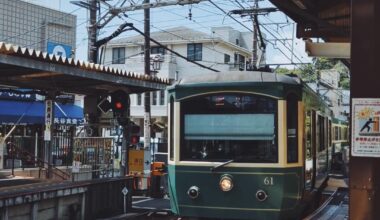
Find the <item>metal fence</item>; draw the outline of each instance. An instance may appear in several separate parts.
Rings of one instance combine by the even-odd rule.
[[[74,163],[72,171],[74,177],[72,178],[76,179],[75,174],[78,178],[81,176],[87,179],[92,178],[113,177],[114,173],[114,168],[113,164],[114,156],[114,138],[94,137],[78,137],[74,139],[74,146],[73,153]],[[92,175],[91,176],[83,175],[87,173]]]

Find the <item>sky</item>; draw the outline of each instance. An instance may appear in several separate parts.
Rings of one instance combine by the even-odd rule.
[[[231,15],[241,23],[235,21],[211,3],[207,1],[197,4],[181,6],[180,5],[155,8],[151,9],[151,32],[154,32],[180,26],[184,26],[198,30],[211,35],[211,27],[230,26],[239,31],[247,31],[252,30],[252,22],[246,17],[242,18],[237,15]],[[268,64],[285,64],[283,67],[292,69],[298,67],[286,65],[292,63],[304,63],[311,62],[311,58],[307,57],[303,41],[295,38],[295,34],[296,26],[293,21],[281,12],[275,12],[265,15],[259,16],[259,21],[262,32],[265,34],[268,41],[267,45],[266,58]],[[76,53],[76,59],[87,60],[87,22],[88,14],[86,9],[80,7],[70,3],[70,0],[23,0],[25,1],[73,14],[77,16],[77,30]],[[105,37],[113,32],[122,23],[126,21],[134,23],[134,26],[143,31],[143,10],[131,11],[127,13],[128,17],[114,18],[107,26],[100,30],[99,34],[99,38]],[[211,0],[226,12],[231,10],[251,7],[253,4],[252,0]],[[268,0],[261,0],[258,7],[273,7]],[[117,38],[139,35],[132,31],[126,31]],[[124,0],[112,0],[107,2],[112,5],[119,5]],[[126,0],[127,7],[131,2],[139,4],[144,0]],[[105,13],[107,8],[104,4],[101,9],[101,13]],[[193,15],[189,18],[189,11]],[[158,0],[150,0],[152,2]]]

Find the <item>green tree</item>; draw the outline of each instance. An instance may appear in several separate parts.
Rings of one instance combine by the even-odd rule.
[[[292,71],[291,70],[286,68],[280,68],[282,67],[275,69],[275,73],[280,74],[290,74]]]

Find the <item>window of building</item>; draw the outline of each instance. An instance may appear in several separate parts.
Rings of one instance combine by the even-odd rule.
[[[166,91],[162,90],[160,92],[160,105],[165,105],[165,92]]]
[[[151,47],[151,54],[158,54],[165,55],[166,50],[165,49],[164,47]]]
[[[227,64],[230,62],[230,55],[226,54],[224,54],[224,63]]]
[[[120,47],[116,48],[113,48],[112,51],[112,64],[125,64],[125,47]]]
[[[157,92],[155,91],[156,92],[152,92],[152,105],[157,105]]]
[[[142,105],[142,94],[137,94],[137,105],[140,106]]]
[[[187,47],[187,57],[189,60],[196,61],[201,61],[202,59],[202,44],[200,43],[197,43],[193,44],[188,44]]]
[[[239,43],[239,39],[236,39],[235,41],[237,46],[238,44],[239,46],[240,41]]]
[[[234,56],[234,65],[235,69],[237,66],[239,69],[240,70],[244,70],[245,66],[245,57],[243,55],[235,53]]]

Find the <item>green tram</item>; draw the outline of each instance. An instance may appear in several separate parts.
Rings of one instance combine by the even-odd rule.
[[[168,88],[169,98],[169,145],[168,174],[171,209],[176,215],[188,217],[239,219],[296,219],[301,213],[314,192],[321,187],[326,179],[331,161],[332,141],[331,133],[332,123],[332,112],[316,94],[296,77],[264,72],[221,72],[197,76],[185,79]]]

